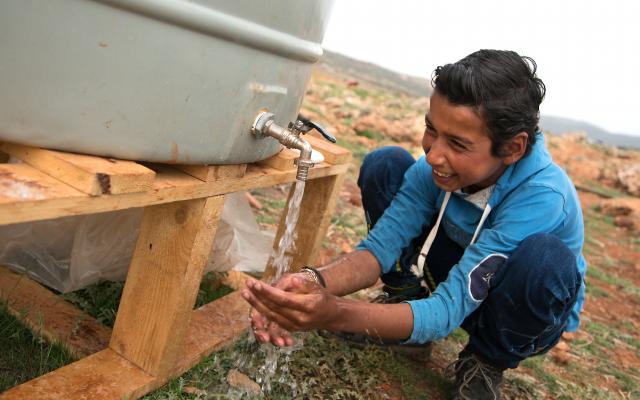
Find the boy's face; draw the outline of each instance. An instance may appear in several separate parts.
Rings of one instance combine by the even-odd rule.
[[[446,98],[435,91],[431,98],[430,110],[425,117],[426,126],[422,144],[425,152],[427,161],[432,167],[432,177],[437,186],[443,190],[451,192],[461,188],[463,192],[472,193],[494,184],[502,174],[508,165],[506,158],[499,158],[492,155],[491,150],[492,143],[486,126],[483,120],[472,107],[450,104]]]

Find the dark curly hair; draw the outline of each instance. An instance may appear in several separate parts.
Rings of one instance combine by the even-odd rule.
[[[479,50],[454,63],[437,67],[433,74],[431,84],[437,93],[444,96],[452,104],[473,107],[483,119],[489,131],[492,142],[492,154],[497,157],[504,156],[501,150],[504,143],[521,132],[527,132],[528,138],[525,155],[529,153],[536,140],[539,118],[539,107],[545,95],[546,89],[544,83],[536,75],[537,65],[532,58],[520,55],[512,51],[488,50]]]

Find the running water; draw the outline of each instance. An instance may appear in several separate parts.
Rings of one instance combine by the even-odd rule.
[[[296,181],[294,184],[294,191],[289,204],[285,221],[286,230],[279,241],[277,251],[275,249],[270,257],[273,261],[273,265],[276,271],[273,281],[277,281],[285,273],[289,270],[291,258],[287,253],[292,251],[295,240],[297,237],[295,230],[299,216],[300,206],[304,191],[305,185],[305,181]]]
[[[254,337],[250,334],[245,353],[237,361],[236,368],[255,377],[255,381],[261,386],[263,393],[269,393],[272,388],[272,384],[276,378],[278,383],[288,385],[291,389],[292,398],[297,396],[298,392],[297,384],[290,374],[289,366],[291,354],[302,347],[301,341],[297,340],[293,347],[281,348],[268,344],[261,344],[257,349]],[[289,271],[291,260],[291,255],[297,235],[295,230],[299,216],[301,203],[305,185],[305,181],[296,181],[285,219],[285,230],[277,246],[270,257],[272,264],[276,271],[273,281],[280,279],[283,275]],[[236,389],[230,388],[227,398],[243,398],[244,394]],[[255,365],[264,357],[264,364],[260,366]]]

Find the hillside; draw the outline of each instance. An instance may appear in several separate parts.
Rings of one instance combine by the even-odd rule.
[[[318,69],[331,74],[343,76],[348,79],[366,82],[388,90],[402,93],[412,96],[429,96],[432,91],[430,80],[399,73],[371,63],[357,60],[341,54],[325,50],[324,54]],[[590,140],[607,145],[630,148],[640,149],[640,136],[634,136],[610,132],[596,125],[583,121],[575,120],[558,116],[541,115],[540,126],[543,131],[555,134],[560,134],[580,132],[584,132]]]

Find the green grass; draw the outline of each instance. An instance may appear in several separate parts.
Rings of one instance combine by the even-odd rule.
[[[605,186],[595,181],[588,180],[584,182],[584,186],[594,191],[614,198],[626,197],[630,196],[626,192]]]
[[[364,157],[369,151],[369,150],[366,146],[355,143],[350,142],[339,138],[337,141],[337,145],[341,146],[341,147],[345,148],[351,152],[354,158],[354,161],[357,161],[355,167],[359,167]]]
[[[124,285],[122,282],[118,282],[102,281],[79,290],[59,295],[64,299],[68,301],[94,318],[101,323],[109,327],[113,327]]]
[[[0,392],[68,364],[76,360],[63,347],[47,343],[43,338],[34,333],[9,313],[4,303],[0,302],[0,359]],[[106,326],[113,327],[124,283],[103,281],[89,286],[80,290],[61,295],[66,300],[72,303]],[[220,283],[225,273],[210,272],[204,275],[197,297],[196,307],[206,304],[233,291],[234,290]]]
[[[370,92],[365,89],[356,87],[356,88],[353,89],[353,91],[360,99],[365,100],[370,96]]]
[[[371,130],[365,129],[367,130],[360,131],[356,131],[356,135],[366,137],[369,139],[374,140],[378,142],[382,142],[385,138],[385,137],[381,132],[373,130]]]
[[[430,398],[435,393],[440,399],[449,386],[448,382],[432,370],[384,349],[370,347],[363,350],[353,349],[340,342],[323,338],[314,333],[303,334],[304,347],[290,353],[288,364],[284,353],[280,355],[277,371],[270,380],[271,390],[264,393],[264,397],[252,395],[231,389],[225,379],[230,369],[239,369],[253,379],[262,381],[266,388],[266,375],[259,372],[270,352],[266,350],[266,346],[257,344],[246,335],[233,345],[209,356],[197,366],[178,379],[144,398],[149,400],[172,399],[189,399],[194,397],[181,392],[185,385],[208,391],[207,398],[227,398],[234,395],[243,399],[284,399],[299,398],[322,399],[388,399],[381,387],[385,382],[399,388],[402,397],[409,400]]]
[[[0,301],[0,392],[56,369],[75,360],[70,353],[60,346],[50,344],[30,330],[17,319],[9,314],[5,303]]]

